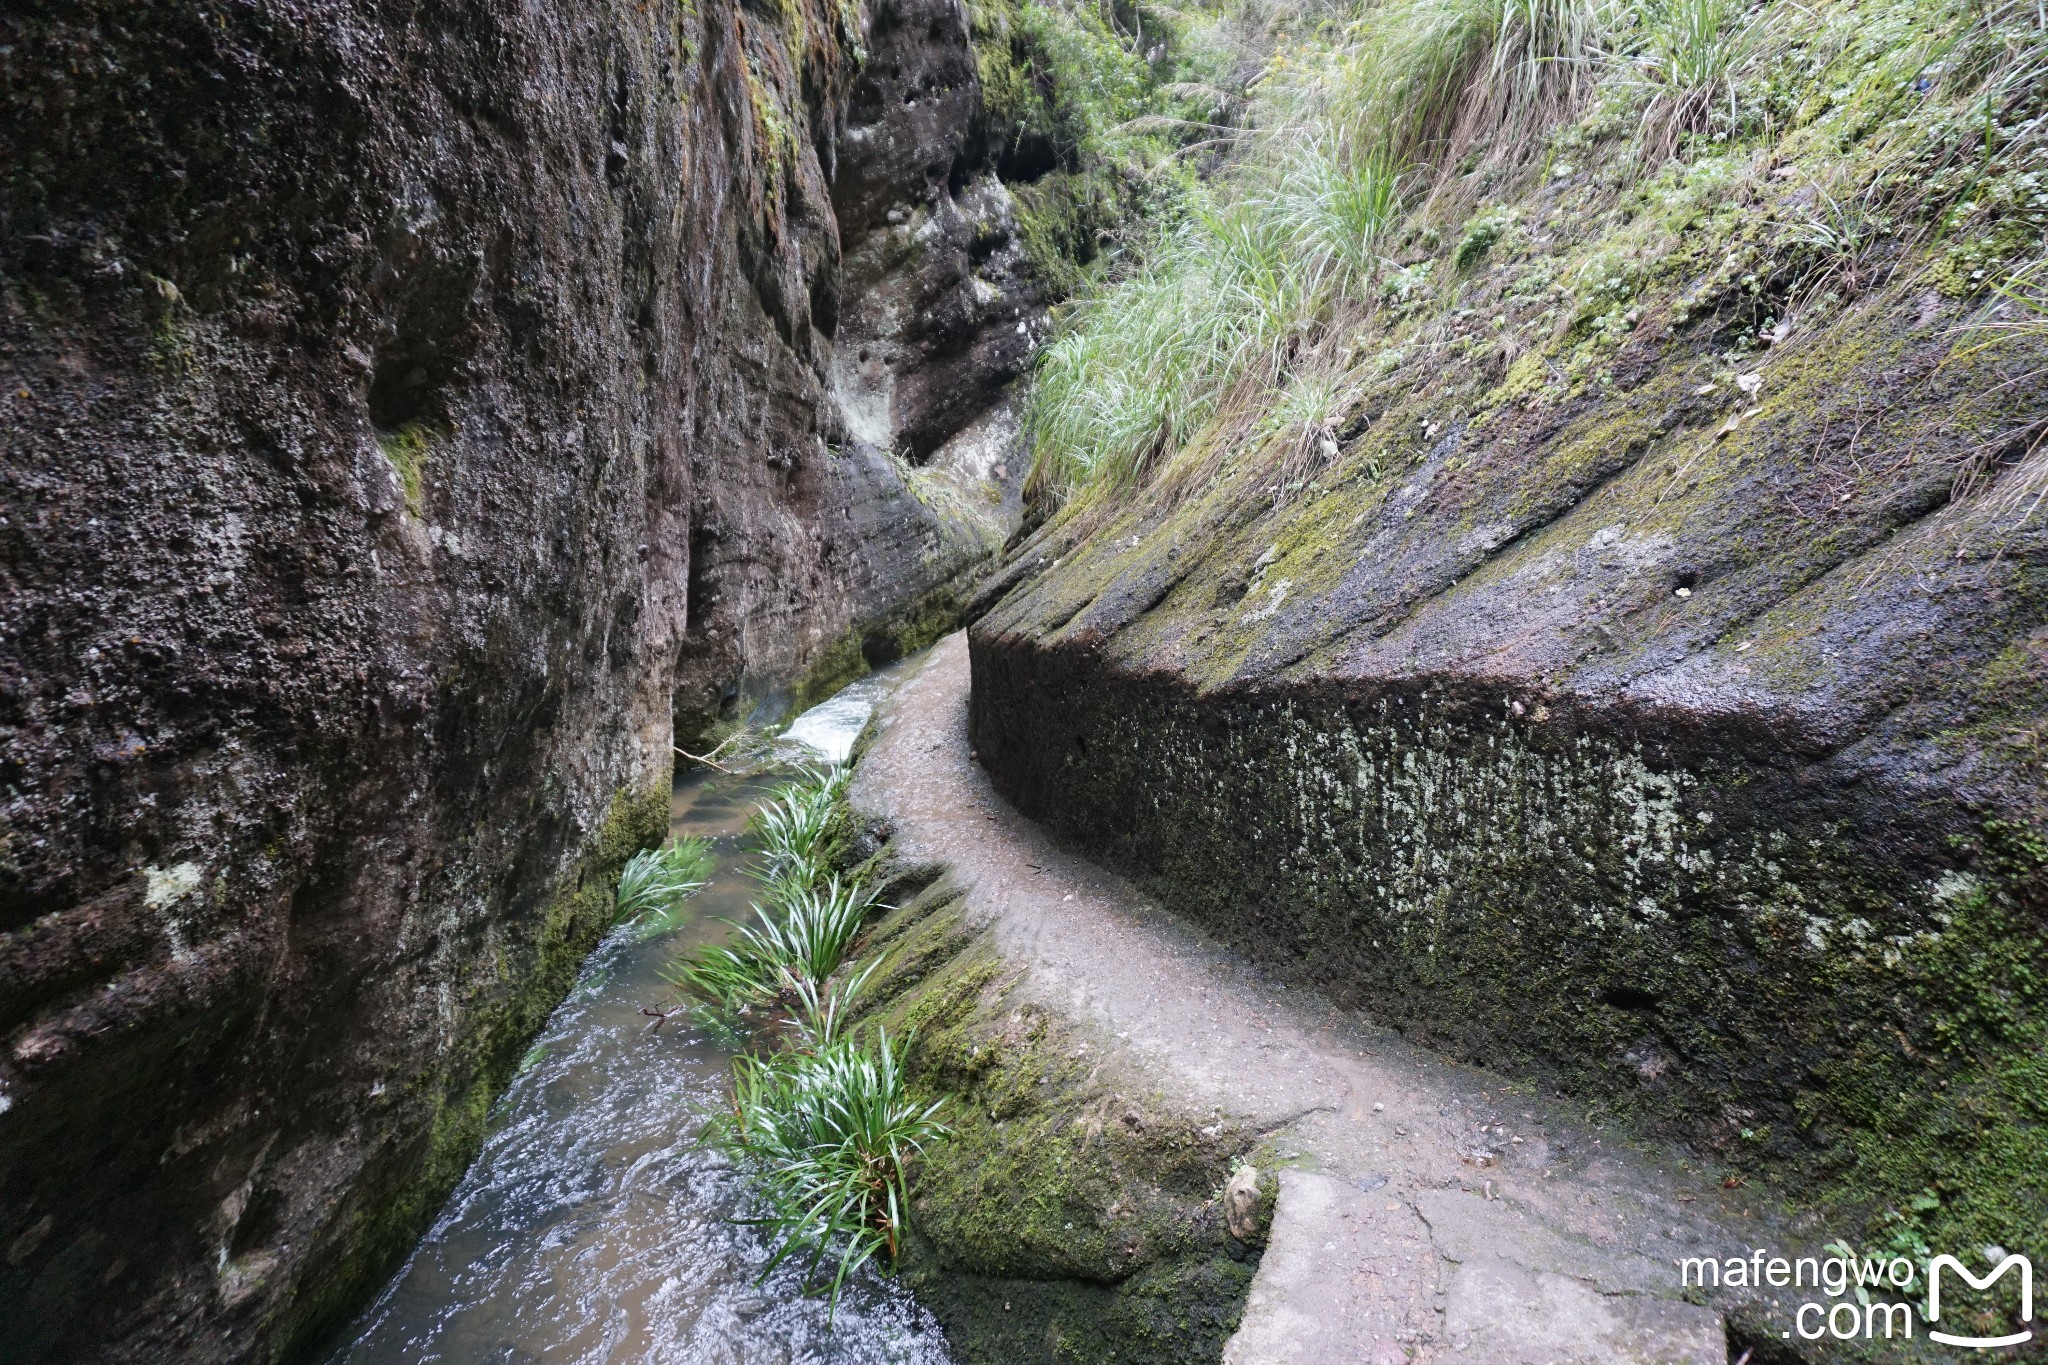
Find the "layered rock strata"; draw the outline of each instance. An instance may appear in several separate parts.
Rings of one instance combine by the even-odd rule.
[[[2039,586],[2048,533],[2023,496],[2044,371],[2025,347],[1961,349],[1944,301],[1901,282],[1775,349],[1739,387],[1727,382],[1714,319],[1649,318],[1615,358],[1612,381],[1554,403],[1467,394],[1457,366],[1409,379],[1357,415],[1317,488],[1291,496],[1253,454],[1175,492],[1073,510],[1017,552],[973,636],[974,743],[1003,795],[1231,943],[1454,1053],[1541,1075],[1676,1133],[1737,1172],[1773,1168],[1808,1194],[1844,1200],[1876,1230],[1962,1245],[2040,1243],[2048,933],[2041,749],[2048,603]]]

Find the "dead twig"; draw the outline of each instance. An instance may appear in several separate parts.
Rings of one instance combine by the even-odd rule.
[[[697,755],[689,752],[678,745],[671,745],[674,752],[694,762],[708,766],[725,773],[731,773],[730,769],[716,761],[716,756],[740,738],[743,732],[736,732],[711,750],[709,755]]]

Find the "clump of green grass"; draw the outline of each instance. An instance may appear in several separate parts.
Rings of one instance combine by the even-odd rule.
[[[921,1104],[907,1093],[901,1049],[880,1030],[871,1046],[840,1037],[818,1048],[735,1058],[730,1110],[707,1127],[706,1139],[735,1157],[753,1176],[768,1212],[749,1221],[768,1230],[776,1245],[763,1277],[792,1256],[806,1257],[806,1283],[813,1283],[828,1256],[832,1256],[830,1290],[834,1305],[848,1275],[880,1254],[892,1263],[900,1251],[907,1212],[907,1162],[947,1131],[937,1117],[943,1102]]]
[[[1381,148],[1356,155],[1333,138],[1293,145],[1235,197],[1214,197],[1157,244],[1147,262],[1115,291],[1083,305],[1041,359],[1030,405],[1035,487],[1064,494],[1091,482],[1119,488],[1140,480],[1222,412],[1257,407],[1296,370],[1313,371],[1324,357],[1315,345],[1331,321],[1368,296],[1383,266],[1381,250],[1402,209],[1404,176]]]
[[[782,884],[766,904],[754,905],[754,923],[733,926],[739,931],[733,941],[696,950],[664,967],[664,978],[682,992],[696,997],[729,1015],[772,1002],[789,991],[820,988],[843,961],[875,899],[872,890],[831,878],[822,886]]]
[[[729,1109],[706,1126],[704,1140],[733,1156],[751,1174],[768,1210],[752,1222],[766,1229],[776,1245],[762,1278],[792,1256],[806,1256],[805,1283],[812,1286],[830,1257],[829,1288],[834,1305],[848,1275],[879,1256],[893,1262],[900,1248],[907,1207],[906,1162],[946,1131],[937,1118],[941,1103],[919,1103],[907,1095],[900,1049],[879,1029],[871,1042],[858,1037],[850,1021],[855,1001],[879,963],[847,970],[848,959],[876,892],[832,874],[823,866],[821,839],[843,793],[846,773],[834,768],[812,771],[774,791],[751,820],[766,859],[763,897],[733,940],[680,957],[663,973],[677,989],[727,1019],[755,1009],[773,1012],[773,1024],[754,1041],[770,1040],[772,1051],[735,1057]]]
[[[1731,129],[1740,120],[1739,84],[1750,77],[1770,51],[1771,27],[1763,12],[1754,11],[1747,0],[1636,0],[1637,46],[1627,70],[1648,93],[1638,137],[1641,160],[1653,166],[1673,156],[1687,137],[1706,131],[1717,116]]]
[[[1614,13],[1602,0],[1395,0],[1363,10],[1320,85],[1332,119],[1353,144],[1383,146],[1404,162],[1426,161],[1448,169],[1483,144],[1485,160],[1512,161],[1528,153],[1542,132],[1573,111],[1590,90]]]
[[[1484,165],[1515,164],[1529,155],[1542,130],[1577,106],[1590,87],[1608,12],[1598,0],[1392,0],[1363,12],[1335,42],[1314,43],[1273,60],[1260,84],[1237,161],[1206,190],[1188,194],[1188,211],[1151,241],[1140,264],[1108,290],[1073,309],[1041,359],[1026,417],[1034,454],[1032,495],[1060,501],[1085,488],[1116,489],[1140,484],[1212,426],[1222,430],[1204,449],[1222,459],[1247,442],[1278,463],[1280,497],[1333,456],[1330,386],[1344,373],[1335,339],[1373,312],[1390,241],[1413,204],[1437,194],[1461,157]],[[1293,404],[1276,422],[1255,420],[1276,403]]]
[[[637,930],[649,936],[672,930],[684,900],[707,884],[715,860],[708,842],[700,838],[688,837],[671,840],[659,848],[636,853],[623,868],[616,892],[614,921],[632,923]]]
[[[809,867],[834,809],[842,794],[848,773],[837,765],[808,771],[799,779],[780,785],[749,819],[749,830],[760,840],[770,876]]]

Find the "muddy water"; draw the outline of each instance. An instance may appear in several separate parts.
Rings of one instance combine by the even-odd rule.
[[[713,774],[678,784],[671,829],[713,839],[720,859],[714,881],[693,899],[686,924],[652,940],[618,930],[592,955],[572,995],[554,1014],[523,1069],[496,1107],[484,1150],[412,1256],[365,1318],[334,1365],[496,1362],[903,1362],[924,1365],[950,1359],[932,1316],[892,1282],[867,1274],[845,1295],[829,1325],[824,1301],[800,1295],[798,1274],[788,1265],[757,1286],[768,1251],[758,1232],[731,1221],[752,1211],[744,1181],[726,1161],[693,1142],[703,1119],[720,1102],[729,1054],[678,1017],[652,1032],[640,1009],[666,1001],[659,970],[676,952],[725,932],[717,917],[744,918],[752,892],[742,826],[769,778],[744,779]],[[842,757],[887,679],[862,683],[800,719],[791,731],[831,757]],[[810,751],[789,745],[791,760]]]

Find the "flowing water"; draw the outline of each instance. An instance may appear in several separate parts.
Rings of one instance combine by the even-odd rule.
[[[798,1268],[787,1264],[757,1285],[769,1248],[756,1230],[733,1222],[752,1211],[745,1181],[729,1162],[693,1141],[704,1119],[721,1102],[730,1053],[677,1015],[653,1031],[642,1009],[667,1003],[660,969],[676,952],[727,932],[717,918],[746,918],[753,890],[742,833],[747,814],[774,779],[709,773],[677,784],[671,831],[713,839],[720,860],[712,883],[692,898],[682,927],[653,939],[618,929],[596,950],[497,1107],[484,1149],[431,1229],[364,1319],[334,1365],[496,1362],[733,1362],[940,1363],[949,1359],[938,1324],[900,1286],[867,1272],[844,1293],[831,1322],[824,1299],[802,1295]],[[862,681],[799,719],[784,737],[788,756],[843,758],[889,678]]]

